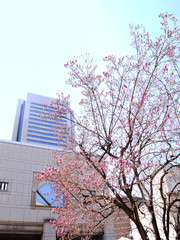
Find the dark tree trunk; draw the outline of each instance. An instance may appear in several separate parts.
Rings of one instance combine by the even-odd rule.
[[[140,221],[136,223],[135,223],[137,227],[139,233],[142,239],[143,240],[149,240],[149,238],[146,231],[145,230]]]

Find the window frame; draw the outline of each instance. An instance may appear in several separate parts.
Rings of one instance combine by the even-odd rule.
[[[8,190],[8,184],[10,184],[6,181],[0,181],[0,192],[7,192]],[[2,186],[4,183],[5,187],[3,187],[4,189],[3,188],[2,190]],[[2,184],[2,185],[1,186],[1,184]]]
[[[54,200],[52,203],[48,203],[50,202],[43,196],[43,194],[38,190],[42,187],[47,184],[50,185],[45,181],[40,181],[36,179],[36,175],[40,172],[33,172],[32,186],[31,201],[31,207],[40,208],[49,208],[51,209],[57,207],[62,207],[64,204],[64,198],[62,201],[62,206],[52,206],[53,203],[57,201],[58,200]],[[47,205],[43,205],[37,204],[36,197],[37,193],[40,196]]]

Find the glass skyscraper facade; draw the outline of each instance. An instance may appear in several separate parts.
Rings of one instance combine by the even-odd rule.
[[[63,114],[65,118],[59,118],[57,122],[54,118],[48,117],[44,120],[40,119],[41,114],[47,114],[47,116],[55,111],[55,109],[51,107],[44,108],[45,105],[49,105],[53,98],[42,96],[36,94],[28,93],[26,101],[24,100],[19,100],[18,103],[15,120],[14,125],[12,140],[14,141],[31,143],[43,145],[56,146],[62,147],[62,148],[67,146],[67,132],[63,131],[62,130],[68,127],[70,134],[73,134],[72,123],[71,121],[72,117],[69,112],[64,112]],[[67,103],[68,107],[69,109],[69,103]]]

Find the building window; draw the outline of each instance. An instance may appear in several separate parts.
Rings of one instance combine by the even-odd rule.
[[[7,191],[8,187],[8,183],[6,182],[0,182],[0,191]]]
[[[51,185],[51,184],[45,182],[41,182],[37,180],[35,176],[38,174],[34,172],[33,174],[32,191],[31,204],[32,206],[41,207],[58,207],[63,206],[63,195],[61,196],[57,199],[55,198],[55,194],[53,189]]]
[[[37,189],[36,192],[36,205],[43,206],[50,206],[54,207],[58,206],[59,207],[63,205],[63,196],[59,197],[58,200],[56,200],[54,195],[54,191],[49,184],[45,183],[47,184],[45,184]]]

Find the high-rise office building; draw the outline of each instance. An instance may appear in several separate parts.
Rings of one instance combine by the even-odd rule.
[[[54,118],[48,117],[44,121],[40,119],[40,115],[44,113],[48,115],[49,112],[53,113],[54,109],[55,108],[47,107],[45,110],[44,107],[47,103],[48,106],[53,99],[53,98],[38,95],[29,93],[28,92],[26,101],[24,100],[19,100],[18,103],[17,108],[14,125],[12,140],[14,141],[30,143],[53,146],[66,147],[67,145],[67,132],[61,130],[68,128],[73,135],[72,122],[71,123],[72,115],[68,112],[63,112],[65,118],[58,119],[58,123]],[[69,109],[69,103],[67,103],[68,107]],[[59,131],[62,134],[58,134]]]

